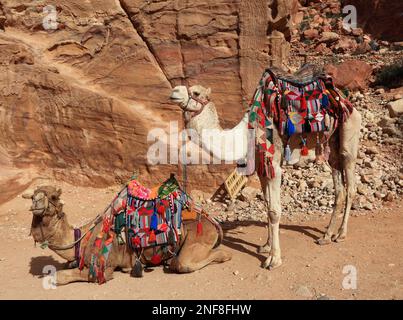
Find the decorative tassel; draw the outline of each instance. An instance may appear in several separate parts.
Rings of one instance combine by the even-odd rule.
[[[121,234],[118,234],[117,238],[119,246],[120,245],[126,244],[125,243],[124,239],[123,239]]]
[[[306,138],[301,137],[302,142],[301,155],[303,156],[307,156],[309,152],[309,150],[306,144]]]
[[[149,241],[151,243],[156,241],[156,238],[154,230],[152,230],[149,236],[148,242]]]
[[[131,271],[131,276],[134,277],[138,278],[143,277],[143,267],[141,261],[137,258]]]
[[[98,284],[100,285],[106,282],[104,275],[104,272],[101,270],[99,270],[97,276],[98,280]]]
[[[80,271],[83,270],[84,266],[84,261],[85,263],[84,258],[84,251],[81,255],[79,266],[79,269]]]
[[[202,226],[201,220],[199,220],[197,226],[197,234],[198,236],[202,235],[203,231],[203,224]]]
[[[303,156],[307,156],[309,154],[309,150],[307,146],[305,145],[304,145],[301,150],[301,155]]]
[[[156,204],[155,203],[154,210],[154,211],[151,218],[150,227],[151,230],[157,230],[158,226],[158,220]]]
[[[296,130],[294,125],[290,119],[288,119],[287,124],[287,133],[288,137],[292,136],[295,132]]]
[[[306,111],[307,109],[307,104],[304,93],[302,93],[301,98],[301,111]]]
[[[288,162],[292,161],[291,160],[291,150],[289,144],[287,144],[285,150],[285,160]]]
[[[329,106],[329,99],[327,95],[325,94],[323,94],[322,97],[322,105],[325,109],[326,108]]]
[[[270,177],[271,179],[275,178],[275,172],[274,167],[272,163],[272,158],[269,158],[269,163]]]
[[[326,113],[325,116],[325,122],[324,120],[325,126],[327,131],[330,131],[330,117],[328,113]]]
[[[317,138],[315,150],[316,162],[322,162],[323,158],[323,148],[322,144],[321,144],[319,139],[319,135],[317,133]]]
[[[172,228],[169,230],[168,237],[168,244],[170,245],[174,245],[176,242],[176,240],[174,232]]]

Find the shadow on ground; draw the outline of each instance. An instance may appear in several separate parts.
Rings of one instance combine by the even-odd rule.
[[[29,272],[34,276],[38,276],[40,278],[46,275],[43,270],[45,266],[53,266],[57,269],[55,270],[60,270],[65,268],[65,264],[61,263],[56,260],[51,256],[40,256],[36,257],[32,257],[30,263],[30,268]]]
[[[224,233],[222,244],[230,248],[249,255],[257,259],[262,263],[266,260],[266,256],[257,252],[259,247],[265,243],[252,243],[239,238],[238,234],[244,234],[247,232],[243,231],[235,230],[236,228],[241,227],[255,226],[259,227],[266,228],[266,223],[254,221],[237,221],[235,222],[226,222],[222,224],[222,228]],[[298,225],[291,225],[283,224],[285,225],[280,225],[280,229],[301,233],[315,241],[319,239],[323,235],[323,231],[317,228],[312,227],[308,226]]]

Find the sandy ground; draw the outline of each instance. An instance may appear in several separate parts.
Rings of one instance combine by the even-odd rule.
[[[283,256],[283,266],[278,269],[270,271],[259,267],[266,256],[257,253],[257,246],[265,241],[266,229],[264,225],[254,222],[233,223],[225,225],[225,238],[222,247],[233,254],[233,259],[223,264],[211,265],[194,273],[182,275],[165,273],[162,267],[152,269],[141,279],[132,278],[127,274],[115,272],[114,279],[104,285],[81,283],[76,283],[54,289],[43,289],[43,266],[53,265],[61,269],[63,260],[48,249],[42,250],[39,246],[35,247],[29,235],[31,216],[28,210],[30,202],[18,196],[0,206],[0,299],[7,299],[273,299],[315,299],[322,295],[334,299],[403,299],[403,220],[402,199],[377,211],[364,215],[357,211],[350,221],[349,235],[346,242],[321,247],[313,243],[325,230],[329,217],[309,217],[309,222],[302,216],[294,221],[283,221],[281,228],[281,240]],[[119,187],[106,189],[78,188],[62,183],[57,184],[63,188],[62,199],[66,202],[65,209],[71,223],[78,225],[94,216],[105,207]],[[343,289],[343,267],[353,265],[357,271],[357,289]]]

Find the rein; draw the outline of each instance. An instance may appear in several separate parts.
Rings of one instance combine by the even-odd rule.
[[[81,242],[84,237],[98,225],[101,221],[102,220],[96,221],[100,218],[102,218],[101,215],[99,215],[93,220],[92,224],[88,230],[81,235],[78,239],[71,243],[63,246],[53,245],[49,244],[48,247],[53,250],[66,250],[70,249],[74,247],[80,242]],[[80,228],[75,229],[75,230],[79,229],[80,231]]]
[[[208,99],[204,100],[194,97],[193,96],[190,91],[188,92],[189,98],[186,104],[185,108],[183,108],[183,112],[185,121],[185,125],[187,125],[193,118],[197,116],[203,112],[206,105],[210,102]],[[189,111],[188,106],[191,100],[197,101],[196,102],[197,104],[201,104],[201,108],[198,110],[190,110]],[[191,117],[187,120],[184,113],[189,112],[190,116]]]

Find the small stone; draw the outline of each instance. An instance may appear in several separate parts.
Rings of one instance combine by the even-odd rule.
[[[381,193],[381,192],[378,191],[374,193],[374,196],[378,199],[383,199],[385,196],[386,195]]]
[[[380,121],[378,122],[378,126],[380,126],[382,128],[386,128],[394,125],[395,121],[395,120],[389,117],[382,117]]]
[[[385,197],[384,199],[385,201],[389,201],[390,202],[394,200],[394,196],[392,192],[388,192]]]
[[[237,270],[236,270],[232,273],[236,276],[239,275],[239,271]]]
[[[371,146],[373,147],[367,147],[367,149],[365,151],[366,154],[379,154],[378,148],[375,146]]]
[[[261,190],[252,187],[246,186],[241,192],[241,200],[246,201],[251,201],[255,199],[257,195],[260,191]]]
[[[375,94],[380,95],[385,93],[385,89],[381,88],[380,88],[376,90],[375,93]]]
[[[296,293],[298,296],[305,297],[309,298],[313,296],[313,295],[309,289],[308,287],[304,286],[299,286],[296,291]]]
[[[403,115],[403,99],[400,99],[400,100],[389,102],[389,104],[387,105],[389,112],[390,117],[393,118]]]
[[[364,204],[363,207],[365,210],[373,210],[373,205],[370,203],[368,202]]]
[[[324,198],[320,198],[318,202],[320,206],[327,206],[328,204],[327,200]]]
[[[340,35],[334,32],[323,32],[319,41],[321,42],[330,43],[334,42],[340,39]]]
[[[303,34],[305,39],[313,40],[314,39],[318,38],[319,34],[318,30],[314,29],[307,29],[309,30],[305,30]]]

